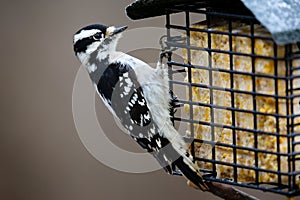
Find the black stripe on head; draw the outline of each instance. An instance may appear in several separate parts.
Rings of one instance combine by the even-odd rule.
[[[103,33],[105,33],[107,28],[107,26],[105,25],[97,24],[94,24],[87,26],[79,30],[75,33],[75,35],[79,33],[84,30],[90,30],[97,29],[101,31]]]
[[[91,38],[83,38],[85,39],[78,40],[74,45],[74,52],[77,53],[84,52],[86,51],[88,46],[94,42],[95,41]]]

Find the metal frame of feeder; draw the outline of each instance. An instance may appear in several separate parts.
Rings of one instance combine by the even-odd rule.
[[[277,193],[288,196],[295,196],[300,195],[300,192],[296,184],[300,171],[296,171],[296,162],[300,160],[300,152],[295,152],[296,146],[300,144],[294,139],[300,136],[300,132],[294,132],[295,127],[300,126],[300,124],[295,123],[295,118],[300,116],[294,113],[293,104],[299,94],[294,94],[294,91],[300,90],[300,88],[293,88],[293,81],[300,79],[300,75],[295,75],[295,72],[300,70],[300,66],[295,68],[292,65],[293,60],[300,59],[300,51],[292,52],[292,45],[285,45],[286,54],[284,58],[277,57],[277,46],[271,37],[263,36],[258,36],[254,34],[254,25],[259,23],[253,15],[247,11],[239,9],[239,13],[233,8],[223,9],[210,9],[208,4],[202,3],[196,3],[189,5],[180,5],[171,7],[166,9],[167,45],[171,48],[175,47],[187,50],[187,64],[173,61],[169,58],[170,89],[179,85],[187,86],[190,96],[186,99],[177,99],[180,103],[190,105],[189,120],[174,116],[172,120],[186,123],[190,126],[191,136],[185,139],[191,142],[191,150],[196,161],[200,161],[211,163],[212,170],[200,169],[205,175],[204,178],[207,180],[266,191]],[[195,157],[195,143],[203,143],[232,149],[233,155],[233,163],[224,162],[216,159],[215,148],[212,148],[212,160],[199,157]],[[192,28],[190,22],[190,13],[202,15],[206,17],[207,27],[211,27],[210,16],[216,16],[224,18],[228,23],[228,32],[224,32],[207,29]],[[276,133],[264,132],[257,129],[257,115],[263,115],[275,117],[276,122]],[[232,38],[236,36],[251,38],[252,52],[248,54],[233,51],[232,44]],[[255,38],[266,40],[273,41],[274,47],[274,56],[264,56],[255,54]],[[273,114],[257,111],[256,96],[274,98],[276,103],[276,113]],[[269,75],[259,74],[255,73],[255,64],[254,60],[258,58],[269,59],[274,61],[274,75]],[[258,77],[265,78],[274,80],[275,86],[275,94],[267,94],[256,92],[255,79]],[[258,154],[260,153],[276,155],[278,170],[274,171],[260,168],[258,162]],[[258,148],[258,135],[268,135],[275,136],[277,140],[277,152],[273,152],[266,150],[262,150]],[[244,56],[251,57],[252,61],[252,72],[243,72],[234,70],[233,56]],[[228,54],[230,57],[230,69],[225,69],[213,68],[211,57],[212,53],[217,53]],[[246,91],[234,89],[234,75],[240,75],[251,76],[253,85],[252,91]],[[253,115],[253,120],[254,128],[250,129],[239,127],[235,125],[235,112],[250,113]],[[211,34],[215,34],[228,35],[230,48],[229,51],[225,50],[211,48]],[[209,66],[197,66],[191,64],[191,50],[207,51],[209,55]],[[208,41],[208,48],[195,47],[190,45],[190,31],[197,32],[207,33]],[[214,141],[214,129],[220,127],[232,130],[232,144],[226,144]],[[240,109],[235,107],[235,94],[245,94],[253,96],[253,110]],[[215,71],[226,73],[230,74],[230,88],[222,88],[213,85],[212,80],[212,73]],[[208,104],[192,101],[192,87],[198,87],[208,89],[210,93],[210,103]],[[238,146],[236,143],[236,131],[243,131],[253,134],[254,138],[254,148]],[[210,108],[211,117],[211,122],[199,121],[193,120],[193,106],[200,106]],[[201,124],[211,127],[211,141],[201,140],[194,138],[194,124]],[[237,163],[237,150],[244,150],[255,153],[255,166],[248,166]],[[214,104],[213,91],[225,91],[231,94],[231,107],[225,107]],[[214,109],[220,109],[231,111],[232,125],[219,124],[214,121]],[[192,82],[192,68],[207,70],[209,74],[209,84],[200,84]],[[221,165],[233,167],[234,174],[233,179],[222,179],[216,177],[216,165]],[[246,169],[255,171],[255,181],[251,183],[238,182],[238,169]],[[241,20],[250,26],[250,34],[233,33],[232,29],[232,22],[236,20]],[[259,173],[262,172],[274,174],[278,177],[278,181],[273,183],[265,183],[259,182]],[[175,25],[171,23],[172,13],[185,13],[185,25]],[[187,37],[184,42],[173,40],[171,33],[172,29],[184,31]],[[278,76],[277,61],[284,61],[286,68],[286,76]],[[279,127],[279,119],[287,119],[287,134],[280,134]],[[288,142],[288,152],[284,153],[280,152],[280,138],[286,137]],[[279,95],[278,90],[278,84],[277,80],[284,80],[286,84],[286,91],[284,96]],[[175,73],[182,73],[184,69],[188,69],[183,73],[187,73],[188,81],[186,82],[173,79]],[[279,102],[280,98],[286,100],[287,115],[279,114]],[[287,158],[289,162],[288,172],[281,172],[281,157]],[[288,177],[288,183],[286,184],[281,181],[283,176]],[[181,67],[183,70],[176,70]]]

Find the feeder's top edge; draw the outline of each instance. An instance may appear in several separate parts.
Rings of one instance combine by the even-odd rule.
[[[160,16],[165,14],[165,9],[171,6],[188,3],[197,3],[202,2],[209,3],[210,5],[214,5],[220,4],[233,6],[233,5],[242,3],[245,10],[250,10],[260,23],[266,27],[269,30],[277,44],[288,44],[295,43],[300,41],[300,0],[232,0],[137,0],[129,5],[126,10],[128,17],[134,20],[143,19],[151,17]]]
[[[126,11],[128,17],[133,20],[145,19],[146,18],[160,16],[165,14],[165,9],[169,6],[180,4],[188,2],[192,2],[193,1],[181,0],[137,0],[127,6]]]

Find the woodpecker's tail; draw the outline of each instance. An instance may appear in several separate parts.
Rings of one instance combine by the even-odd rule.
[[[186,148],[184,148],[182,144],[176,140],[173,140],[173,144],[172,142],[171,142],[158,152],[158,154],[157,158],[163,158],[170,163],[174,164],[182,173],[184,176],[200,189],[204,191],[208,191],[208,188],[198,169],[198,167],[193,161],[193,157],[187,152]]]
[[[186,159],[181,156],[177,159],[177,160],[173,162],[182,173],[185,177],[202,190],[205,191],[209,190],[208,189],[207,185],[206,185],[204,180],[201,175],[199,171],[192,166],[186,162]]]

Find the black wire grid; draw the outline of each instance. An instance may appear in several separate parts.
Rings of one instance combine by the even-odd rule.
[[[295,66],[295,62],[300,60],[300,53],[299,49],[295,50],[293,44],[285,45],[285,55],[282,57],[277,56],[277,46],[271,37],[255,35],[255,25],[259,23],[251,13],[244,8],[234,6],[218,8],[202,2],[190,5],[179,5],[166,9],[167,43],[169,47],[175,47],[186,51],[187,58],[185,62],[178,62],[169,58],[170,87],[172,89],[178,86],[185,86],[189,92],[187,99],[179,99],[179,103],[189,106],[189,117],[186,118],[174,116],[172,120],[181,122],[189,126],[190,134],[185,140],[191,141],[191,151],[197,161],[208,163],[213,167],[200,169],[203,173],[205,179],[212,181],[277,193],[288,196],[295,196],[300,195],[299,186],[299,166],[300,154],[299,150],[300,144],[300,131],[298,131],[300,126],[296,119],[300,117],[300,113],[296,112],[295,105],[299,107],[300,85],[295,83],[300,79],[300,66]],[[265,56],[255,54],[255,39],[271,41],[274,47],[274,56]],[[276,132],[272,132],[262,131],[257,128],[258,116],[271,116],[275,118],[276,124]],[[251,39],[251,53],[243,53],[233,51],[233,37],[243,37]],[[255,84],[257,78],[263,78],[273,80],[275,85],[274,94],[269,94],[257,92]],[[255,63],[255,59],[265,59],[274,61],[274,74],[263,74],[255,72],[256,68]],[[234,56],[244,56],[252,59],[252,72],[243,72],[235,69],[233,59]],[[229,55],[230,61],[230,69],[212,67],[211,55],[214,53],[220,53]],[[235,75],[240,75],[247,76],[252,78],[252,91],[246,91],[234,89],[234,79]],[[260,149],[258,145],[258,138],[263,135],[272,136],[276,138],[277,152]],[[268,113],[257,110],[257,98],[270,98],[274,99],[276,103],[275,113]],[[271,170],[260,167],[258,154],[273,155],[277,156],[277,170]],[[235,107],[235,94],[244,94],[252,96],[253,109],[249,110]],[[213,49],[211,35],[216,34],[225,35],[229,37],[229,50],[219,49]],[[192,97],[192,87],[206,88],[210,93],[210,103],[196,102]],[[231,94],[231,107],[221,106],[214,102],[213,93],[216,91],[224,91]],[[253,115],[253,129],[239,127],[236,123],[236,112]],[[221,72],[229,75],[230,79],[230,87],[224,88],[213,85],[213,72]],[[231,130],[232,134],[232,144],[224,143],[215,140],[215,128],[225,128]],[[194,50],[207,52],[210,58],[208,66],[197,65],[197,63],[191,63],[191,57]],[[207,34],[207,47],[203,48],[191,45],[190,36],[192,32],[199,32]],[[206,125],[210,127],[211,140],[195,139],[194,126],[198,124]],[[193,119],[193,106],[204,107],[210,109],[210,122]],[[242,131],[254,136],[254,141],[253,148],[238,146],[237,141],[238,133]],[[209,75],[209,84],[192,82],[192,69],[199,69],[207,71]],[[221,124],[215,121],[215,109],[230,111],[232,124]],[[224,147],[233,151],[233,162],[228,162],[216,158],[216,147]],[[245,163],[238,163],[237,152],[241,150],[254,154],[254,166],[250,166]],[[203,158],[195,153],[195,147],[204,144],[212,145],[211,159]],[[229,32],[219,31],[208,28],[213,25],[212,18],[221,18],[227,22]],[[234,172],[232,178],[218,178],[217,169],[216,165],[221,165],[231,167]],[[243,34],[234,32],[232,26],[234,21],[241,21],[249,26],[250,30],[250,34]],[[247,169],[255,172],[255,178],[249,182],[243,182],[239,181],[239,169]],[[199,15],[199,19],[206,19],[206,29],[195,28],[191,27],[191,16]],[[261,173],[266,173],[276,175],[276,182],[268,183],[261,182],[259,177]],[[185,22],[182,24],[171,24],[173,13],[180,13],[185,16]],[[278,75],[278,62],[285,62],[285,76]],[[286,138],[287,152],[280,152],[280,138]],[[286,105],[286,114],[279,113],[279,102],[283,101]],[[172,35],[172,30],[178,30],[184,33],[185,37],[178,38]],[[285,81],[285,91],[279,93],[278,80]],[[287,125],[284,134],[280,128],[279,124],[281,120],[285,120]],[[182,73],[187,77],[185,81],[175,79],[177,73]],[[281,170],[282,162],[285,158],[288,162],[287,171]]]

